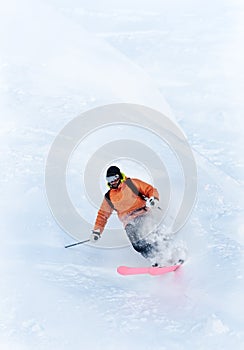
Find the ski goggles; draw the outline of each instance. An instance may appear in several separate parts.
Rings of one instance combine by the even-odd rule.
[[[115,175],[114,175],[106,177],[106,181],[109,183],[111,183],[116,181],[121,178],[120,177],[120,176],[121,175],[117,174]]]

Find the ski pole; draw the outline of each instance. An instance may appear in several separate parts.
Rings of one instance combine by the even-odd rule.
[[[91,240],[89,239],[82,241],[68,245],[65,246],[65,248],[67,248],[81,244],[85,243]]]

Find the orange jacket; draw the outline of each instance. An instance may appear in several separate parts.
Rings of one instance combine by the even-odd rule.
[[[129,222],[137,216],[142,214],[145,212],[145,208],[139,211],[133,212],[138,209],[145,207],[145,201],[133,192],[125,182],[123,181],[117,189],[110,189],[110,198],[117,212],[118,217],[125,227]],[[94,227],[94,230],[100,229],[101,234],[102,233],[107,222],[113,211],[107,200],[104,198],[99,210],[97,216]],[[149,198],[153,196],[159,200],[159,195],[157,189],[149,184],[142,181],[138,179],[131,179],[139,191],[147,197]],[[146,208],[146,212],[150,209]]]

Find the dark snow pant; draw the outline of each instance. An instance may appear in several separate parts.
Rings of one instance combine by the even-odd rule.
[[[147,218],[147,214],[144,214],[139,216],[135,218],[129,223],[126,225],[125,229],[128,237],[134,249],[138,252],[145,258],[153,258],[158,252],[157,247],[157,243],[149,240],[149,234],[146,230],[146,226],[148,226]]]

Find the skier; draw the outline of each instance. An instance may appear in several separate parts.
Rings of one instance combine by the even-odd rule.
[[[138,252],[145,258],[149,260],[154,267],[159,265],[156,260],[159,252],[159,248],[158,243],[151,231],[155,220],[153,220],[152,209],[158,208],[159,196],[157,189],[147,183],[135,178],[131,179],[126,177],[117,166],[111,166],[107,169],[106,180],[110,189],[105,195],[97,215],[95,223],[90,239],[91,242],[97,242],[101,237],[102,233],[109,218],[114,210],[116,211],[119,219],[122,222],[128,237],[134,249]]]

